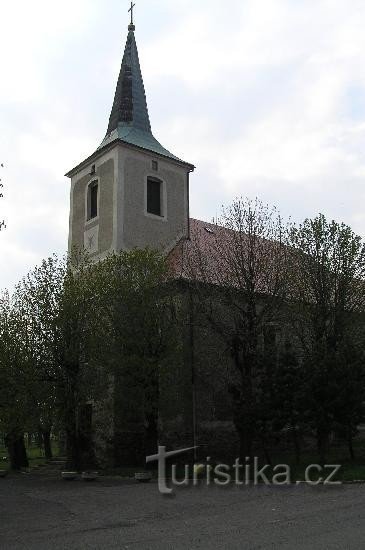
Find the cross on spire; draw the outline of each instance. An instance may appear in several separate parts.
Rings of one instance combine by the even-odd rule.
[[[134,25],[133,14],[133,10],[135,6],[135,5],[132,0],[131,2],[131,6],[129,10],[127,11],[131,13],[131,21],[130,25],[132,26]]]

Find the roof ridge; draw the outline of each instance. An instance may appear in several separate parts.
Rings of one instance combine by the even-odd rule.
[[[202,220],[195,218],[190,218],[191,221],[197,222],[200,224],[204,224],[210,226],[228,230],[229,229],[224,227],[224,226],[217,224],[219,223],[212,222],[208,222],[204,220]]]

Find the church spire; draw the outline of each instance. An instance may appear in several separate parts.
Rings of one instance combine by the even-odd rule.
[[[148,110],[146,97],[134,31],[135,27],[133,16],[133,10],[136,5],[131,2],[131,21],[128,27],[128,34],[114,99],[106,135],[98,149],[118,140],[181,162],[179,158],[173,155],[156,140],[152,133]]]
[[[134,9],[135,5],[132,1],[129,10],[131,17],[128,27],[128,35],[116,88],[114,99],[105,137],[94,153],[66,174],[72,177],[80,167],[100,157],[104,151],[113,149],[119,145],[137,149],[141,152],[145,152],[147,157],[158,155],[193,170],[194,167],[171,153],[160,144],[152,133],[148,110],[146,97],[135,36]]]
[[[107,134],[109,134],[118,128],[119,125],[124,127],[137,129],[146,132],[151,132],[151,128],[145,92],[134,31],[133,15],[131,15],[131,21],[121,67],[116,89],[114,101],[108,125]]]

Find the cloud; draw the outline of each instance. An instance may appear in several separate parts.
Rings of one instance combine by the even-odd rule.
[[[365,80],[364,62],[365,42],[365,3],[357,0],[233,0],[228,4],[215,0],[173,0],[157,0],[153,3],[140,0],[136,9],[137,39],[154,134],[166,147],[197,166],[191,187],[192,216],[211,219],[222,204],[241,194],[274,203],[287,215],[299,220],[320,211],[351,224],[358,233],[365,234],[365,217],[362,206],[365,200]],[[58,5],[40,0],[16,3],[3,5],[0,39],[2,82],[0,89],[1,115],[0,156],[7,166],[3,176],[6,186],[6,198],[0,204],[0,217],[7,215],[8,230],[0,235],[0,246],[8,261],[0,276],[0,286],[11,285],[34,264],[50,253],[65,251],[67,240],[69,184],[63,177],[64,172],[90,154],[99,144],[105,132],[124,46],[128,17],[117,0],[104,1],[66,0]]]
[[[210,158],[212,171],[225,195],[258,193],[289,210],[285,197],[293,196],[290,213],[297,218],[315,214],[318,210],[327,211],[329,216],[340,217],[361,233],[365,233],[365,219],[355,206],[365,197],[358,180],[364,176],[364,109],[359,99],[365,91],[363,63],[365,7],[361,2],[328,2],[257,1],[232,3],[234,16],[229,26],[225,18],[226,7],[214,2],[209,10],[204,2],[194,12],[194,19],[180,21],[148,49],[148,75],[152,84],[162,77],[167,64],[167,71],[194,99],[199,106],[199,116],[195,111],[178,113],[169,120],[163,120],[163,134],[173,133],[176,144],[198,165]],[[187,37],[184,49],[179,49],[183,36]]]

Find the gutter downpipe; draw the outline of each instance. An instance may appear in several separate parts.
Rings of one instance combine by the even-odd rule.
[[[197,419],[196,386],[195,358],[195,349],[194,326],[194,306],[192,293],[191,288],[189,283],[189,337],[190,353],[191,373],[192,395],[192,426],[193,436],[194,458],[194,462],[198,461],[197,460]]]

